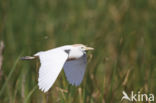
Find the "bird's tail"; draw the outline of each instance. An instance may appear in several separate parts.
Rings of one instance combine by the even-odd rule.
[[[24,60],[32,60],[36,58],[36,56],[24,56],[26,57],[22,57],[19,59]]]

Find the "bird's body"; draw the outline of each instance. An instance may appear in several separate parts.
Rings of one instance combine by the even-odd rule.
[[[67,79],[68,80],[70,84],[77,86],[81,83],[83,78],[86,66],[86,60],[87,62],[86,55],[86,50],[93,50],[93,48],[87,47],[84,45],[80,44],[77,44],[73,45],[69,45],[63,46],[46,51],[42,51],[35,54],[34,57],[33,57],[28,56],[21,59],[34,59],[35,57],[39,57],[41,65],[39,69],[39,75],[38,82],[39,90],[40,88],[43,92],[47,92],[54,83],[57,78],[59,74],[63,67],[66,75]]]

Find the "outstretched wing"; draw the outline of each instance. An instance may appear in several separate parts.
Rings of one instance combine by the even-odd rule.
[[[69,83],[76,86],[80,85],[81,81],[82,82],[84,75],[87,62],[86,53],[84,56],[79,59],[67,61],[64,66],[64,71],[68,81],[69,81]]]
[[[39,89],[43,91],[43,92],[47,92],[54,83],[58,76],[62,68],[68,57],[68,54],[63,51],[64,50],[58,49],[53,49],[48,51],[42,52],[38,52],[40,53],[35,54],[35,56],[39,56],[40,61],[41,65],[39,69],[39,74],[38,83]]]

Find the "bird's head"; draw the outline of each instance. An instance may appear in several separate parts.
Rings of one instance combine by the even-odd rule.
[[[95,50],[94,49],[94,48],[86,46],[87,45],[79,44],[75,44],[71,46],[76,47],[80,50],[83,51]]]

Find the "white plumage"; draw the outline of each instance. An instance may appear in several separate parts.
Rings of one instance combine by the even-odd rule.
[[[64,64],[68,57],[68,56],[69,55],[64,52],[60,50],[54,49],[44,52],[40,52],[36,54],[35,55],[35,56],[39,56],[40,61],[41,65],[39,69],[39,74],[38,83],[39,89],[40,89],[45,92],[47,92],[49,89],[53,84],[57,78]]]
[[[87,61],[86,54],[85,54],[80,58],[75,60],[67,61],[64,66],[64,71],[68,81],[69,81],[69,83],[76,86],[80,85],[80,84],[82,81],[85,71]]]
[[[93,50],[93,48],[87,47],[84,45],[80,44],[77,44],[73,45],[69,45],[56,48],[46,51],[36,53],[34,56],[34,57],[27,56],[22,58],[23,59],[34,59],[35,57],[39,57],[40,61],[40,65],[41,63],[39,70],[38,85],[40,90],[44,92],[46,92],[51,88],[58,76],[62,68],[64,68],[64,71],[68,81],[69,81],[70,84],[77,86],[82,82],[85,71],[86,66],[87,62],[86,52],[84,51],[89,50]]]

